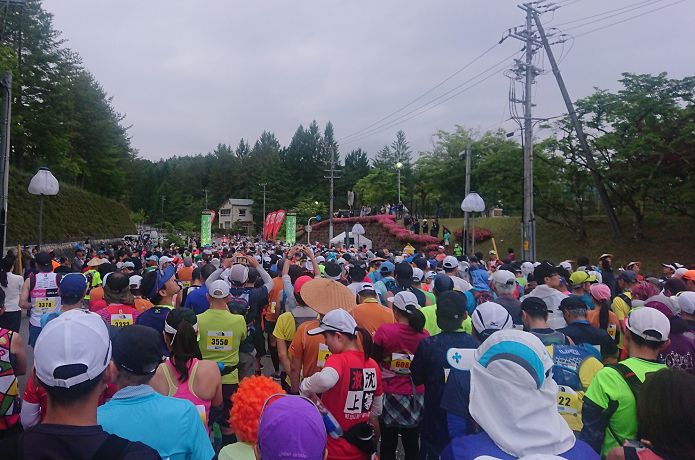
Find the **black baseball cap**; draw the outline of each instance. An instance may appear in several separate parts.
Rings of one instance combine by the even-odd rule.
[[[465,294],[459,291],[450,290],[443,293],[437,298],[437,307],[436,314],[437,324],[443,331],[452,332],[458,330],[461,326],[463,321],[466,317],[467,311],[467,300]]]
[[[526,297],[521,303],[521,308],[523,311],[534,312],[549,312],[547,305],[543,299],[538,297]]]
[[[574,295],[570,295],[562,300],[559,307],[559,310],[585,310],[589,308],[584,301],[579,297]]]
[[[434,281],[434,291],[439,294],[448,291],[452,291],[454,288],[454,283],[452,278],[445,274],[440,274],[435,276]]]
[[[140,375],[149,375],[154,373],[159,365],[162,361],[162,351],[161,336],[153,328],[141,325],[133,325],[122,328],[112,339],[112,360],[120,367],[133,374]]]
[[[47,267],[52,265],[51,261],[52,261],[50,254],[46,252],[41,251],[43,252],[39,252],[35,257],[35,260],[38,266],[43,267]]]
[[[560,270],[553,264],[547,261],[543,262],[534,269],[534,278],[538,284],[543,284],[544,278],[553,276],[560,273]]]

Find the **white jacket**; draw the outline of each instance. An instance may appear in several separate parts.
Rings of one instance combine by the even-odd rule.
[[[527,295],[523,296],[520,300],[522,301],[527,297],[537,297],[543,299],[546,304],[549,311],[548,320],[548,327],[556,330],[567,326],[561,311],[559,310],[560,302],[567,296],[556,289],[551,288],[544,284],[540,284]]]

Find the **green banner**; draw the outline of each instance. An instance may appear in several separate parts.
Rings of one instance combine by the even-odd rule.
[[[285,240],[287,244],[294,245],[296,242],[296,215],[292,214],[287,214],[285,221],[286,233]]]
[[[200,237],[202,246],[211,245],[212,243],[212,239],[211,232],[212,228],[211,221],[211,217],[212,217],[210,213],[204,211],[201,216],[201,230]]]

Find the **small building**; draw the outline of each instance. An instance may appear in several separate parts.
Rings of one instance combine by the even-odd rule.
[[[252,212],[253,200],[249,199],[239,199],[229,198],[219,207],[218,214],[218,229],[225,230],[231,230],[238,231],[242,233],[250,234],[254,234],[254,222]]]

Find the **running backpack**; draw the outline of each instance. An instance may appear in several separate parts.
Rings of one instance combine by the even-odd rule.
[[[472,290],[476,305],[479,305],[483,303],[493,301],[494,297],[491,291],[487,290],[479,290],[476,289]]]
[[[554,344],[546,347],[553,360],[553,379],[558,384],[557,409],[573,431],[580,432],[583,426],[582,417],[583,396],[591,381],[598,371],[603,368],[600,354],[596,348],[589,344],[573,345]]]
[[[238,295],[236,295],[230,291],[231,298],[227,303],[228,308],[231,312],[246,315],[250,308],[249,299],[250,295],[248,289],[240,290]]]

